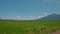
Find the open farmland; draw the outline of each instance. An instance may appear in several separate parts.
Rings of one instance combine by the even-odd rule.
[[[24,21],[25,20],[21,21],[8,20],[0,20],[0,34],[47,34],[56,30],[60,28],[60,21],[58,20],[26,20]],[[44,30],[45,30],[45,31],[44,32]]]

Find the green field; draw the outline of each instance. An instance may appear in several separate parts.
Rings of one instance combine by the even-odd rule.
[[[43,29],[45,29],[45,32],[51,33],[50,32],[56,31],[55,30],[60,28],[60,21],[59,20],[49,20],[48,22],[47,20],[25,20],[26,21],[0,20],[0,34],[25,34],[26,33],[26,34],[29,34],[29,31],[30,33],[32,32],[32,34],[34,34],[34,33],[36,34],[37,33],[37,34],[40,34],[40,32],[39,31],[41,31],[41,33],[44,33],[41,29],[43,28]],[[33,31],[33,32],[32,31]]]

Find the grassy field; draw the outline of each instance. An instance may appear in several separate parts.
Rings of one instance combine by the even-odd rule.
[[[49,32],[55,31],[55,30],[60,28],[60,21],[58,20],[48,20],[50,21],[42,20],[31,20],[19,21],[15,21],[11,20],[13,21],[5,20],[0,20],[0,34],[42,34],[51,33]]]

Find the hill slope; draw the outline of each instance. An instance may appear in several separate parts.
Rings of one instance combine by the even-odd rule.
[[[60,15],[58,14],[51,14],[53,15],[49,15],[40,19],[37,20],[60,20]]]

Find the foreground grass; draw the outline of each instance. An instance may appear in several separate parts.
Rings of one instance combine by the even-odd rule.
[[[55,31],[55,30],[60,28],[60,21],[56,20],[48,20],[50,21],[42,20],[38,20],[30,21],[32,20],[28,21],[30,20],[26,21],[13,21],[1,20],[0,23],[0,33],[3,34],[43,34],[47,32],[49,33],[53,31]],[[40,29],[42,29],[46,30],[44,31]]]

